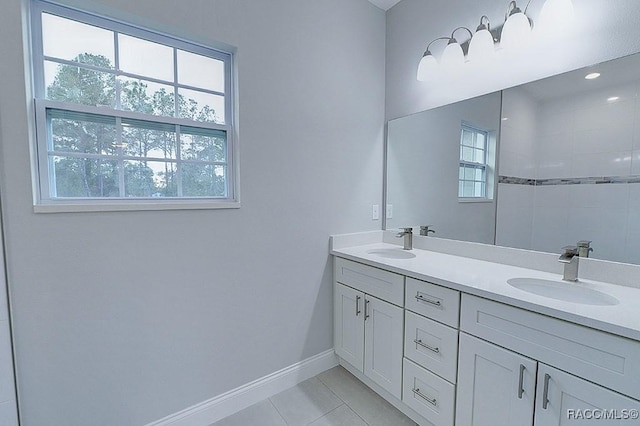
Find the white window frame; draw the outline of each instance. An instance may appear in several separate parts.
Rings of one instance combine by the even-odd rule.
[[[461,167],[469,166],[475,168],[479,168],[483,170],[484,180],[482,181],[484,190],[482,196],[462,196],[458,188],[458,200],[461,202],[487,202],[492,201],[489,195],[490,191],[489,185],[490,181],[489,149],[490,147],[490,132],[479,128],[466,122],[462,122],[460,132],[460,140],[459,144],[460,152],[459,157],[458,174]],[[464,130],[476,134],[484,134],[483,162],[472,162],[463,160],[462,150],[466,145],[463,144],[463,138]],[[468,180],[462,179],[459,178],[459,182],[469,182]]]
[[[33,85],[36,133],[35,144],[36,159],[33,167],[36,191],[34,212],[97,211],[144,210],[240,208],[238,165],[238,152],[234,112],[233,54],[136,26],[64,6],[45,0],[31,0],[31,26]],[[227,193],[224,197],[160,197],[60,198],[50,196],[53,173],[49,166],[49,156],[55,154],[51,147],[50,134],[48,129],[47,110],[58,110],[114,117],[119,124],[122,119],[128,119],[172,125],[176,130],[176,144],[180,144],[180,126],[222,131],[226,132],[226,165]],[[75,66],[75,62],[46,57],[43,50],[42,12],[49,13],[112,31],[116,40],[118,32],[172,47],[174,51],[174,67],[176,67],[176,48],[219,60],[224,63],[224,93],[178,83],[174,68],[174,81],[170,82],[120,71],[116,63],[113,70],[108,71],[116,77],[122,76],[174,86],[176,103],[178,88],[194,90],[224,96],[225,124],[201,122],[183,118],[158,116],[131,111],[69,103],[45,99],[44,60]],[[189,163],[189,160],[182,160],[178,155],[174,164]],[[110,156],[111,160],[118,159],[122,161],[130,158]],[[96,67],[82,64],[83,68],[91,69]],[[215,165],[213,161],[196,163]]]

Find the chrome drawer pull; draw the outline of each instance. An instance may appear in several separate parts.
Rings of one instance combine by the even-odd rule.
[[[369,308],[369,305],[370,301],[365,298],[365,302],[364,315],[365,322],[370,316],[368,306]]]
[[[440,353],[439,347],[433,347],[426,344],[421,341],[422,340],[417,339],[413,342],[435,353]]]
[[[522,363],[520,366],[519,375],[518,396],[519,399],[522,399],[522,397],[525,391],[523,387],[524,377],[524,373],[526,369],[526,368]]]
[[[432,399],[428,397],[421,393],[419,389],[413,389],[413,393],[418,396],[434,406],[437,406],[437,399],[435,398]]]
[[[551,377],[549,374],[545,374],[544,377],[544,387],[542,400],[543,400],[542,404],[542,408],[546,410],[548,406],[549,400],[549,384]]]
[[[362,312],[359,309],[359,304],[361,297],[362,296],[356,296],[356,317]]]
[[[440,307],[441,306],[441,302],[438,300],[425,299],[422,295],[418,294],[415,297],[417,301],[418,301],[430,304],[434,306]]]

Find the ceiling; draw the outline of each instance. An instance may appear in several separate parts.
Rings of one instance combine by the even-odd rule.
[[[368,0],[372,3],[385,11],[389,9],[399,2],[401,0]]]

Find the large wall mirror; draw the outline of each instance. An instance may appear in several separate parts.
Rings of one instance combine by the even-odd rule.
[[[640,86],[640,53],[483,96],[393,120],[388,123],[386,201],[386,230],[407,226],[432,225],[436,237],[495,244],[511,247],[558,253],[562,247],[583,240],[592,241],[592,258],[640,264],[640,108],[637,97]]]

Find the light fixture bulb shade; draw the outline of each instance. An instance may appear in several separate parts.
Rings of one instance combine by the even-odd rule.
[[[522,47],[529,43],[531,36],[531,25],[527,16],[522,12],[518,12],[509,16],[502,29],[500,46],[504,49],[517,49]]]
[[[469,62],[484,62],[490,59],[494,56],[495,52],[494,42],[493,37],[487,29],[483,29],[476,32],[472,38],[469,47],[468,56]]]
[[[462,67],[465,61],[464,57],[464,53],[461,46],[456,41],[447,45],[444,50],[441,59],[441,63],[443,68],[449,71],[453,71]]]
[[[553,36],[562,33],[574,21],[574,9],[572,0],[547,0],[543,6],[535,29],[536,33],[546,36]]]
[[[437,71],[438,67],[438,63],[436,59],[430,54],[425,54],[422,58],[419,64],[417,74],[417,81],[427,81],[434,76]]]

